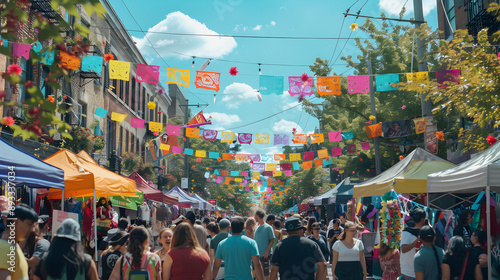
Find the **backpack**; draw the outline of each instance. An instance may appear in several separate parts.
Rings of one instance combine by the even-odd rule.
[[[148,263],[146,260],[144,267],[140,270],[133,270],[131,269],[128,276],[128,280],[150,280],[150,276],[148,271],[145,270],[148,264]],[[125,255],[123,255],[121,259],[120,266],[120,280],[123,280],[123,261],[125,257]]]

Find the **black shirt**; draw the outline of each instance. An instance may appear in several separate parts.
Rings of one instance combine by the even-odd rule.
[[[487,251],[483,248],[479,246],[474,246],[472,249],[472,250],[479,259],[479,256],[483,254],[487,254]],[[486,267],[482,267],[481,269],[483,277],[484,280],[487,280],[488,278],[488,268]]]
[[[464,239],[465,245],[468,248],[472,248],[472,244],[470,240],[472,233],[471,229],[469,225],[464,226],[459,224],[459,225],[456,226],[453,231],[453,236],[460,236]]]
[[[102,255],[101,261],[102,267],[102,275],[101,280],[108,280],[115,266],[117,261],[122,255],[121,251],[117,250],[113,251],[109,251]]]
[[[444,255],[442,263],[444,264],[448,264],[450,268],[450,279],[454,279],[454,277],[458,277],[460,279],[463,269],[465,259],[465,255],[461,256],[462,255],[451,255],[447,253]],[[475,279],[475,268],[478,263],[478,256],[472,251],[470,251],[469,254],[466,266],[465,274],[463,279]]]
[[[334,236],[336,234],[341,234],[342,231],[340,227],[337,229],[335,229],[333,228],[328,231],[328,240]],[[337,238],[334,238],[330,245],[330,249],[337,240]]]
[[[314,242],[304,237],[295,236],[291,236],[278,243],[271,258],[271,265],[279,267],[280,280],[296,279],[315,280],[315,264],[318,262],[325,262],[325,259],[318,245]]]

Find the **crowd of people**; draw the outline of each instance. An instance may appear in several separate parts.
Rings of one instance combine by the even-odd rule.
[[[153,280],[202,279],[272,279],[329,279],[327,266],[330,262],[333,279],[368,279],[368,268],[362,236],[367,229],[357,221],[347,221],[344,215],[327,223],[312,216],[305,219],[296,214],[284,220],[260,209],[256,210],[253,217],[234,216],[229,219],[224,218],[206,217],[200,221],[192,210],[173,221],[172,226],[159,229],[157,240],[152,240],[151,230],[143,226],[129,225],[127,219],[121,217],[116,228],[110,229],[98,248],[97,257],[86,253],[82,245],[80,224],[72,219],[64,220],[49,241],[47,237],[48,216],[38,216],[34,210],[23,204],[18,204],[10,213],[4,213],[4,231],[0,240],[0,279],[22,280],[29,279],[79,279],[124,280],[149,279]],[[411,218],[402,234],[399,246],[392,247],[382,243],[377,250],[383,272],[382,279],[392,280],[397,279],[487,279],[486,233],[482,231],[471,232],[472,213],[463,212],[446,249],[435,245],[436,231],[427,224],[425,210],[416,207],[410,214]]]

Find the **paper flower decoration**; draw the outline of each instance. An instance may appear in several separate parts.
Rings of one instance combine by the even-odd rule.
[[[158,110],[158,114],[161,114],[163,112],[159,111]]]
[[[494,135],[489,135],[486,139],[486,140],[490,145],[494,145],[497,141],[498,139],[493,136]]]
[[[353,31],[354,31],[358,28],[358,24],[356,23],[354,23],[350,25],[350,29]]]
[[[375,119],[376,117],[372,115],[370,115],[369,118],[370,121]]]
[[[406,110],[406,105],[404,105],[400,108],[404,110],[405,108]]]
[[[442,141],[446,140],[444,138],[444,132],[440,131],[439,131],[435,133],[437,134],[436,135],[437,139],[441,140]]]
[[[156,131],[154,132],[153,133],[154,136],[158,136],[159,134],[160,133]]]
[[[295,134],[297,130],[296,128],[292,128],[292,134]]]
[[[3,118],[3,122],[2,122],[4,125],[11,126],[14,124],[14,119],[12,117],[8,116]]]
[[[115,60],[115,58],[113,54],[105,54],[104,57],[105,62],[109,62],[111,60]]]
[[[401,154],[399,157],[399,160],[403,160],[404,158],[403,154],[402,156]]]
[[[196,158],[196,162],[200,163],[202,160],[201,158]]]
[[[371,124],[372,124],[372,121],[371,120],[364,123]]]
[[[158,84],[155,88],[155,92],[159,94],[166,94],[166,90]]]
[[[231,67],[229,71],[229,72],[232,76],[236,76],[239,72],[237,68],[238,67]]]
[[[156,108],[156,104],[154,102],[150,101],[147,103],[147,105],[150,110],[154,110]]]
[[[308,75],[304,73],[304,74],[301,75],[301,78],[302,82],[308,82],[309,78],[309,76]]]
[[[52,103],[56,102],[55,101],[55,100],[54,96],[49,96],[47,97],[48,101],[50,101]]]
[[[14,74],[18,76],[22,73],[22,68],[20,66],[15,64],[12,64],[7,67],[7,74]]]

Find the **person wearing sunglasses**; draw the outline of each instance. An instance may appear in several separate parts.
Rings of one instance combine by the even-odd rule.
[[[355,223],[348,221],[345,224],[344,232],[339,237],[338,242],[335,242],[332,248],[333,252],[332,257],[332,272],[334,280],[367,280],[367,268],[364,253],[364,247],[362,241],[355,238],[357,231]]]
[[[319,223],[316,222],[312,224],[312,235],[308,236],[309,239],[316,243],[319,247],[326,261],[328,261],[330,254],[329,244],[328,241],[325,236],[321,235],[320,233],[321,229]],[[326,275],[323,276],[325,277],[321,277],[321,275],[316,275],[316,279],[325,279]]]

